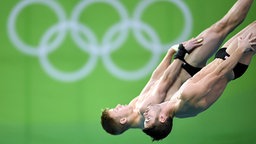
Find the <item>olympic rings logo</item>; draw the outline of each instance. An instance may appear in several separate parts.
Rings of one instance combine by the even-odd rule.
[[[69,82],[75,81],[87,76],[95,68],[98,58],[101,57],[105,67],[108,71],[120,79],[129,80],[135,80],[143,77],[154,69],[160,59],[161,54],[167,51],[167,48],[171,45],[187,38],[191,32],[192,26],[192,16],[186,4],[181,0],[143,0],[139,2],[131,18],[129,17],[124,5],[117,0],[84,0],[77,4],[73,10],[70,19],[67,18],[63,9],[55,0],[22,0],[14,7],[10,14],[7,25],[9,37],[18,50],[28,55],[37,56],[44,70],[52,77],[58,80]],[[177,38],[168,44],[161,44],[160,40],[156,33],[151,26],[141,20],[141,16],[146,8],[150,5],[160,1],[166,1],[175,4],[181,11],[184,17],[185,23],[183,30]],[[38,46],[34,47],[23,42],[18,35],[16,29],[16,21],[19,14],[24,8],[34,4],[40,4],[48,7],[55,12],[58,18],[58,22],[45,31],[44,35],[42,36]],[[57,69],[51,64],[47,57],[47,55],[57,49],[66,36],[67,32],[70,32],[73,40],[83,52],[87,53],[91,56],[85,65],[79,70],[71,72],[64,72]],[[110,54],[114,51],[120,48],[127,38],[129,30],[131,30],[138,41],[143,47],[151,52],[152,56],[148,63],[140,69],[131,71],[127,71],[118,67],[111,59]],[[120,21],[112,25],[104,35],[101,42],[98,41],[93,31],[84,24],[79,23],[79,18],[83,10],[94,3],[103,3],[112,6],[118,13],[120,17]],[[142,31],[150,37],[151,41],[149,41],[143,36]],[[80,36],[79,33],[85,35],[88,40],[84,41]],[[120,36],[113,41],[113,37],[120,32]],[[50,41],[51,37],[57,34],[56,38]]]

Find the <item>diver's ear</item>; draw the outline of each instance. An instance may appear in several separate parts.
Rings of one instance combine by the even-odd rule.
[[[162,124],[163,123],[166,121],[166,116],[162,115],[160,115],[159,120]]]
[[[121,124],[125,124],[127,122],[127,118],[125,117],[123,118],[121,118],[120,121]]]

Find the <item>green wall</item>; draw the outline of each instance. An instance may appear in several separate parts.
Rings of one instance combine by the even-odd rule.
[[[138,94],[146,83],[151,73],[164,55],[169,45],[185,40],[196,35],[222,17],[236,0],[187,0],[159,1],[147,5],[147,1],[128,0],[110,1],[92,1],[44,0],[39,1],[25,0],[0,0],[0,62],[1,66],[0,75],[0,144],[7,144],[131,144],[143,144],[152,143],[150,138],[137,129],[130,130],[119,136],[108,135],[101,127],[100,122],[101,109],[114,106],[119,103],[126,104]],[[175,119],[172,134],[158,143],[167,144],[206,144],[228,144],[255,143],[256,118],[255,114],[256,106],[255,81],[256,66],[255,58],[249,69],[243,77],[233,82],[229,85],[220,99],[208,110],[194,118],[182,119]],[[256,7],[254,3],[246,19],[229,37],[233,35],[255,19]]]

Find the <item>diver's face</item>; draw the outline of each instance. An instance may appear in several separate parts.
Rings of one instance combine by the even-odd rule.
[[[144,115],[145,120],[144,121],[144,128],[146,128],[150,127],[158,120],[159,114],[161,110],[160,106],[158,104],[156,105],[148,106],[143,115]]]
[[[127,115],[132,111],[132,107],[128,105],[122,105],[118,104],[115,108],[109,109],[109,113],[111,116],[112,117],[123,117]]]

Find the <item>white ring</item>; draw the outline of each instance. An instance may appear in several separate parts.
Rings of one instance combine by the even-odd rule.
[[[162,1],[167,1],[173,3],[179,7],[184,15],[185,25],[183,30],[179,37],[171,43],[176,43],[186,39],[191,32],[192,26],[192,18],[188,8],[182,0],[153,0],[141,1],[136,8],[131,19],[125,8],[119,0],[84,0],[77,4],[72,12],[70,19],[67,19],[64,11],[56,1],[50,0],[22,0],[13,8],[8,21],[8,33],[11,41],[13,42],[17,49],[26,54],[31,55],[38,56],[43,69],[52,77],[62,81],[76,81],[88,75],[95,67],[97,63],[98,57],[102,57],[103,63],[107,70],[118,78],[126,80],[135,80],[144,77],[152,71],[158,63],[163,52],[165,53],[169,47],[161,43],[158,35],[150,25],[142,21],[141,17],[146,8],[152,3]],[[42,4],[48,6],[55,12],[58,18],[58,22],[45,31],[39,43],[39,46],[35,47],[25,43],[21,40],[16,31],[16,21],[19,14],[24,8],[33,4]],[[83,10],[88,6],[95,3],[105,3],[111,5],[118,13],[120,17],[120,21],[112,25],[103,36],[102,41],[98,41],[93,31],[85,25],[83,25],[78,21]],[[66,36],[67,32],[71,32],[71,38],[82,51],[89,54],[89,58],[82,68],[76,71],[70,72],[63,72],[55,68],[50,62],[47,57],[47,55],[57,49]],[[119,68],[111,59],[111,53],[120,48],[127,38],[130,31],[135,35],[135,38],[142,47],[152,53],[151,59],[141,68],[131,71]],[[149,36],[150,40],[144,38],[142,32],[145,32]],[[53,36],[57,36],[54,40],[50,40]],[[86,39],[82,38],[80,34],[84,35]],[[118,35],[117,39],[113,39],[116,35],[117,33]]]
[[[117,10],[119,14],[121,19],[121,23],[123,23],[127,18],[128,20],[128,15],[126,11],[125,10],[124,6],[118,1],[114,0],[85,0],[87,1],[83,1],[80,3],[75,7],[73,12],[71,16],[71,21],[74,21],[78,23],[79,19],[79,17],[84,9],[90,5],[96,3],[106,3],[112,6]],[[127,30],[123,29],[122,35],[121,39],[124,39],[124,37],[127,37]],[[101,52],[100,49],[94,49],[93,52],[99,55],[103,53],[105,52]],[[72,33],[74,36],[77,35],[77,38],[79,37],[78,34],[79,35],[77,31],[73,31]],[[103,44],[107,44],[105,43],[107,39],[105,35],[103,39]],[[118,45],[121,43],[117,41],[116,43],[115,41],[113,45]],[[110,28],[109,32],[111,35],[111,30],[112,30],[114,26],[111,28]],[[78,39],[79,41],[83,41],[79,39]],[[120,41],[120,37],[118,40]],[[117,46],[112,46],[115,47]],[[81,43],[80,45],[82,45]],[[107,35],[108,37],[108,34]]]
[[[24,0],[19,2],[13,9],[14,9],[11,13],[9,17],[8,23],[7,27],[8,27],[9,38],[13,41],[13,45],[14,43],[17,49],[27,54],[32,55],[38,55],[38,49],[34,47],[24,43],[19,37],[16,31],[16,20],[20,11],[24,9],[27,6],[33,4],[37,4],[37,3],[46,5],[50,7],[56,14],[59,20],[59,23],[64,22],[66,18],[65,15],[64,10],[54,1],[50,0]],[[63,32],[60,32],[56,39],[57,41],[61,39],[63,38],[60,38],[64,35],[65,31],[61,31]],[[54,43],[56,43],[55,41]]]
[[[152,45],[146,45],[150,47],[146,49],[150,50],[152,52],[152,56],[149,62],[144,66],[138,70],[129,71],[125,70],[122,69],[115,65],[108,54],[102,55],[104,65],[106,66],[106,70],[107,69],[113,74],[121,79],[128,80],[136,80],[146,75],[144,74],[150,72],[154,69],[158,62],[160,58],[161,53],[160,53],[154,49],[160,49],[160,47],[153,47],[161,45],[158,43],[160,41],[156,38],[155,40],[154,37],[151,39],[154,41]],[[152,32],[145,26],[141,28],[149,33]],[[130,27],[132,27],[132,29],[134,25],[131,23]],[[155,35],[151,35],[149,36],[154,36]],[[127,29],[129,28],[128,26]],[[149,32],[147,31],[149,30]]]
[[[80,69],[74,72],[62,72],[53,67],[51,63],[49,61],[47,57],[49,51],[46,49],[50,46],[46,44],[50,39],[52,35],[58,31],[62,31],[66,29],[70,29],[74,28],[74,23],[67,23],[62,26],[56,25],[49,29],[43,37],[41,42],[40,45],[40,54],[39,56],[40,62],[48,74],[57,79],[63,81],[68,81],[70,82],[78,80],[87,75],[91,72],[96,65],[97,61],[97,56],[90,54],[90,57],[88,62]],[[84,31],[81,28],[82,32],[86,33],[88,31]],[[78,26],[76,27],[82,28],[82,26]],[[93,45],[88,45],[91,46]]]
[[[178,38],[174,40],[167,44],[164,44],[163,47],[162,52],[166,52],[171,44],[172,45],[173,45],[177,43],[177,42],[181,42],[186,39],[187,39],[192,30],[192,18],[191,13],[185,3],[184,4],[182,0],[144,0],[146,1],[141,1],[138,5],[134,12],[134,21],[141,21],[141,16],[143,12],[146,8],[147,7],[152,4],[156,2],[167,1],[171,3],[173,3],[179,7],[183,14],[185,22],[185,24],[182,32]],[[136,30],[134,31],[137,38],[140,38],[141,42],[142,40],[144,44],[148,43],[146,39],[145,38],[144,39],[142,34],[138,32],[140,30]]]

